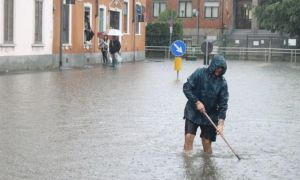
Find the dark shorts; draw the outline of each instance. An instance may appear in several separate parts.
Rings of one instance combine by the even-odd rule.
[[[191,134],[196,135],[198,127],[200,126],[201,132],[200,137],[203,138],[208,139],[214,142],[215,140],[216,142],[216,131],[214,127],[209,125],[198,125],[188,120],[185,120],[185,134]]]

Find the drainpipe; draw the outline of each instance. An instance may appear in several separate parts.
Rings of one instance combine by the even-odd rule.
[[[200,0],[198,0],[198,4],[197,7],[198,5],[197,10],[198,8],[197,12],[198,10],[197,23],[197,45],[199,45],[199,34],[200,28],[199,30],[200,26]]]
[[[60,38],[59,53],[59,68],[61,71],[62,63],[62,48],[63,44],[62,46],[63,42],[62,44],[63,29],[63,0],[60,0]]]
[[[96,8],[95,20],[94,25],[94,38],[95,36],[94,41],[94,54],[96,51],[96,46],[98,46],[97,39],[97,22],[98,12],[99,4],[98,0],[95,0]]]
[[[136,61],[136,57],[135,52],[136,54],[136,49],[135,45],[136,47],[136,41],[135,43],[136,39],[136,15],[135,10],[136,12],[135,8],[136,4],[136,0],[133,0],[133,6],[132,4],[133,9],[132,7],[133,11],[132,23],[133,27],[133,59],[134,63]]]

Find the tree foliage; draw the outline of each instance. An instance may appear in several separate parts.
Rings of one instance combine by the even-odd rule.
[[[279,31],[277,32],[287,33],[293,36],[297,36],[300,37],[300,0],[263,0],[265,1],[261,1],[260,6],[256,7],[254,13],[258,20],[261,26],[262,27],[272,31],[272,32]]]
[[[182,23],[182,19],[178,18],[177,16],[177,12],[172,10],[167,10],[163,12],[159,15],[159,16],[155,21],[155,22],[159,22],[170,23],[168,22],[173,21],[173,23]]]
[[[183,29],[182,20],[178,18],[175,11],[166,11],[162,13],[161,13],[159,17],[152,23],[148,23],[146,29],[146,46],[169,46],[170,36],[170,21],[173,21],[173,31],[171,41],[182,39],[183,33]]]

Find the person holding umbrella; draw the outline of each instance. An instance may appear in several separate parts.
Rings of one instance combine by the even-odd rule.
[[[121,46],[120,41],[119,41],[117,36],[112,36],[112,40],[109,43],[109,51],[111,55],[112,59],[112,64],[114,67],[117,63],[117,58],[119,55],[120,57],[119,52],[121,48]]]

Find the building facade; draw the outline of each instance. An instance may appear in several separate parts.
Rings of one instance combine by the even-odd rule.
[[[0,0],[0,71],[22,70],[51,68],[53,65],[52,53],[53,31],[52,12],[53,2],[48,0]]]
[[[230,34],[237,30],[241,30],[243,32],[249,32],[256,33],[259,29],[258,23],[256,18],[252,14],[252,7],[259,5],[259,0],[147,0],[147,21],[151,22],[157,18],[160,14],[166,10],[172,10],[177,12],[178,17],[183,18],[184,34],[186,36],[211,36],[211,38],[216,38],[223,35],[225,33]]]
[[[145,59],[145,25],[142,16],[146,6],[146,0],[25,0],[0,0],[0,72],[18,70],[51,69],[61,67],[80,67],[91,64],[101,63],[102,55],[98,47],[100,34],[110,34],[112,32],[118,36],[121,43],[121,55],[124,61],[136,61]],[[62,22],[62,58],[60,58],[60,23]],[[86,30],[88,26],[95,36],[87,36]],[[60,14],[62,9],[62,21]],[[61,2],[63,3],[61,10]],[[71,2],[75,4],[67,4]]]
[[[123,61],[137,61],[145,58],[145,27],[144,22],[139,21],[138,14],[140,9],[145,9],[145,0],[83,0],[79,1],[75,1],[75,4],[63,4],[63,34],[62,38],[63,42],[63,51],[62,66],[67,67],[82,66],[86,64],[90,64],[101,63],[101,53],[98,47],[99,41],[103,36],[98,37],[99,34],[106,34],[111,35],[111,33],[117,35],[121,43],[121,52]],[[53,51],[56,61],[58,61],[60,38],[60,0],[54,0],[54,7],[53,26],[54,32]],[[89,40],[85,32],[88,26],[94,33],[93,39]]]

